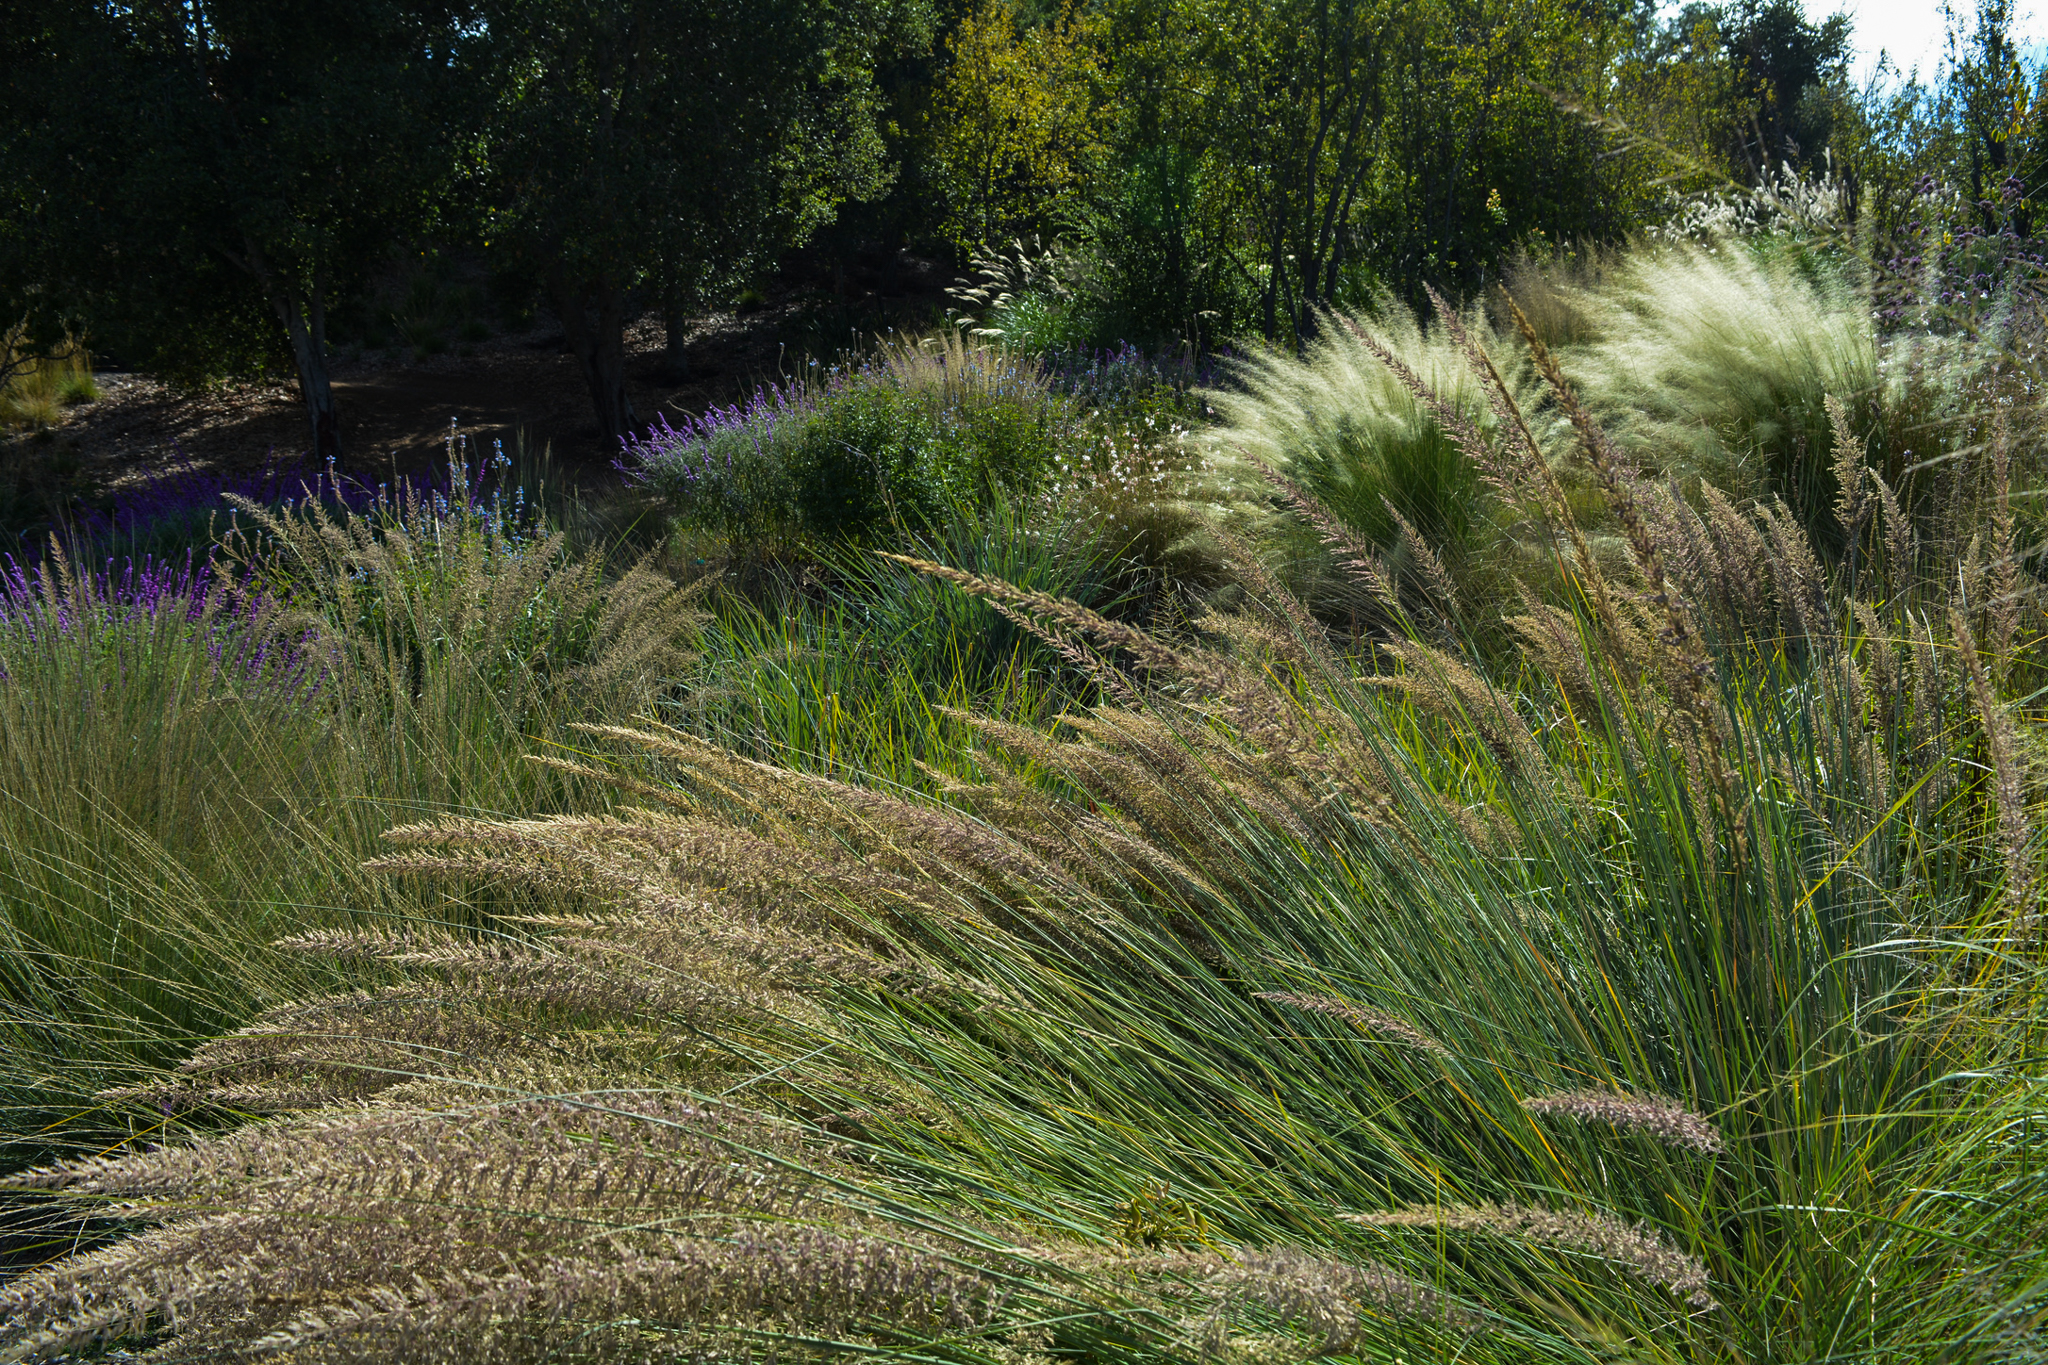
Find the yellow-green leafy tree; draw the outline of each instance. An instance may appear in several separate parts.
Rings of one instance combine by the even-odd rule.
[[[947,192],[946,236],[965,249],[998,241],[1008,234],[1046,228],[1056,220],[1059,205],[1083,187],[1100,149],[1095,118],[1102,78],[1096,35],[1088,21],[1069,8],[1056,19],[1033,27],[1021,25],[1011,0],[982,0],[945,41],[946,69],[931,106],[931,148]]]

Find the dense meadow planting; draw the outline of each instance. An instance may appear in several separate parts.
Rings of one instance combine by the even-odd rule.
[[[547,492],[531,468],[451,434],[440,483],[369,488],[323,471],[287,495],[226,488],[189,557],[109,559],[60,545],[9,567],[0,601],[0,1050],[16,1275],[0,1286],[0,1359],[551,1360],[861,1356],[932,1361],[2025,1361],[2044,1352],[2042,696],[2040,322],[2025,308],[1887,321],[1854,257],[1752,229],[1538,268],[1469,305],[1377,303],[1323,315],[1315,341],[1224,355],[1025,351],[956,331],[893,340],[622,447],[625,488],[601,505]]]

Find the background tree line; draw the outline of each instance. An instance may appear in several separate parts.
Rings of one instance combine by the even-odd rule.
[[[2011,0],[1988,0],[1955,33],[1939,79],[1851,85],[1847,21],[1808,22],[1793,0],[1698,2],[1668,17],[1650,0],[596,0],[152,0],[51,5],[0,4],[0,309],[17,356],[83,336],[126,361],[189,384],[288,364],[297,376],[316,453],[341,458],[345,441],[327,377],[330,326],[392,262],[455,251],[483,259],[509,298],[544,298],[584,374],[600,433],[616,439],[639,423],[625,389],[625,327],[647,310],[667,322],[673,370],[690,317],[727,304],[802,243],[835,260],[874,249],[935,254],[957,269],[1008,243],[1060,243],[1006,323],[1015,341],[1040,348],[1307,337],[1322,307],[1433,286],[1464,294],[1499,276],[1518,253],[1584,250],[1665,219],[1681,196],[1781,172],[1833,171],[1877,261],[1908,251],[1913,199],[1935,177],[1978,206],[1985,235],[2029,236],[2043,169],[2039,90],[2011,42]]]

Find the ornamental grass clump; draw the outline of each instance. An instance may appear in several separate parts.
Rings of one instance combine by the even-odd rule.
[[[275,813],[239,800],[238,784],[274,763],[302,761],[300,721],[330,700],[330,670],[303,631],[285,625],[282,603],[245,577],[206,560],[79,565],[53,541],[33,568],[8,560],[0,578],[0,1070],[0,1104],[9,1134],[33,1134],[57,1125],[96,1089],[178,1057],[199,1037],[257,1008],[285,1001],[298,986],[231,948],[278,928],[277,913],[212,895],[222,883],[245,883],[238,842],[257,837]]]
[[[0,432],[41,431],[58,424],[65,408],[97,400],[101,394],[94,377],[90,356],[84,346],[70,341],[55,355],[39,355],[24,343],[16,328],[0,329]]]
[[[1780,497],[1827,551],[1838,544],[1826,512],[1837,490],[1828,468],[1833,442],[1825,401],[1830,395],[1847,406],[1875,474],[1909,501],[1908,470],[1944,444],[1939,435],[1962,396],[1954,391],[1966,368],[1962,355],[1929,366],[1912,355],[1926,342],[1880,338],[1870,303],[1843,263],[1731,237],[1706,245],[1675,245],[1634,252],[1571,300],[1598,339],[1572,355],[1589,400],[1633,458],[1660,472],[1707,480],[1736,500]]]
[[[2002,1361],[2039,1353],[2048,1187],[2026,1148],[2042,1116],[2038,788],[2015,737],[2038,707],[2042,600],[1996,526],[1962,576],[1875,554],[1881,517],[1857,522],[1860,569],[1824,556],[1778,505],[1684,500],[1622,455],[1531,327],[1528,364],[1563,428],[1542,448],[1503,367],[1460,345],[1492,425],[1488,466],[1559,570],[1513,625],[1519,658],[1480,658],[1391,611],[1356,649],[1247,561],[1232,606],[1147,629],[1043,587],[906,555],[890,560],[989,604],[1094,685],[1091,698],[1037,719],[948,712],[968,739],[916,786],[747,751],[652,720],[581,726],[576,773],[617,795],[573,814],[420,818],[393,829],[373,870],[402,884],[491,889],[518,913],[297,934],[277,949],[325,963],[340,985],[212,1042],[125,1098],[204,1120],[161,1147],[57,1164],[11,1182],[50,1219],[118,1220],[128,1238],[42,1267],[0,1291],[0,1356],[40,1360],[106,1343],[183,1354],[480,1360],[878,1353],[947,1361],[1610,1360]],[[1591,556],[1572,486],[1597,492],[1626,559]],[[255,1108],[275,1118],[222,1134],[213,1120]]]
[[[1466,342],[1488,356],[1513,393],[1525,420],[1547,429],[1527,364],[1477,313],[1466,318],[1446,308],[1427,325],[1391,296],[1369,309],[1325,316],[1319,335],[1300,355],[1268,347],[1226,363],[1229,383],[1203,392],[1219,421],[1205,438],[1215,479],[1255,503],[1266,495],[1262,480],[1274,474],[1299,489],[1390,563],[1402,592],[1427,600],[1426,578],[1460,582],[1480,598],[1492,598],[1515,567],[1516,555],[1503,545],[1521,510],[1504,506],[1487,473],[1491,453],[1509,440],[1462,348]],[[1476,461],[1474,441],[1485,448]]]
[[[210,559],[87,568],[54,546],[34,568],[11,567],[0,593],[0,1070],[11,1162],[131,1130],[131,1102],[100,1097],[262,1012],[326,993],[337,982],[266,946],[280,936],[369,920],[488,920],[491,896],[413,887],[360,870],[395,813],[502,812],[585,803],[601,791],[572,773],[529,762],[528,751],[561,741],[568,722],[653,706],[681,665],[698,617],[689,595],[662,577],[569,552],[558,533],[523,510],[524,499],[400,489],[352,510],[306,487],[289,507],[242,503],[233,542]]]

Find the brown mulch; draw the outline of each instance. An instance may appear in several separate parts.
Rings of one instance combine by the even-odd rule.
[[[350,473],[367,481],[437,470],[451,421],[481,444],[523,433],[530,445],[545,445],[559,463],[581,482],[608,481],[615,452],[599,440],[584,383],[556,328],[543,321],[537,328],[422,359],[335,355],[330,369],[341,412]],[[301,459],[308,445],[305,415],[295,385],[287,379],[239,384],[208,392],[181,392],[142,373],[100,372],[100,399],[68,409],[57,428],[33,438],[40,446],[64,448],[90,484],[111,490],[181,466],[232,475]],[[664,373],[660,322],[644,318],[627,333],[629,390],[641,423],[681,417],[742,399],[763,382],[794,371],[804,352],[822,350],[820,313],[876,320],[936,316],[943,301],[936,271],[919,262],[900,291],[821,301],[817,291],[790,287],[757,311],[710,315],[696,321],[687,350],[688,377],[671,383]]]

